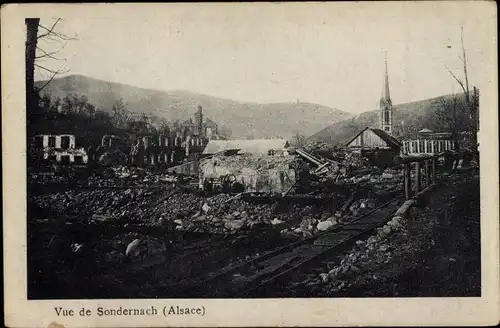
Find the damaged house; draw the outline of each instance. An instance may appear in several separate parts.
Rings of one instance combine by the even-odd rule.
[[[367,127],[360,132],[352,139],[348,142],[346,146],[355,152],[359,152],[361,156],[370,160],[374,165],[383,167],[392,165],[394,156],[399,155],[401,148],[401,142],[386,132],[380,129]]]
[[[199,105],[197,111],[194,116],[194,120],[190,118],[178,126],[168,127],[164,128],[161,132],[149,135],[139,136],[132,145],[130,151],[129,162],[133,165],[146,166],[144,165],[173,167],[187,162],[196,161],[200,156],[205,147],[210,140],[219,138],[217,124],[208,118],[204,117],[202,107]]]
[[[202,159],[199,165],[199,183],[200,189],[209,191],[220,186],[231,192],[260,192],[272,194],[280,194],[287,193],[295,187],[301,187],[306,186],[308,182],[309,168],[301,158],[295,155],[291,155],[287,149],[289,145],[288,141],[283,139],[263,139],[261,140],[211,140],[203,152],[208,158]]]
[[[74,135],[68,134],[63,134],[61,135],[38,135],[34,137],[34,141],[32,145],[36,154],[34,159],[36,162],[47,163],[72,164],[87,164],[88,158],[86,151],[82,147],[76,148],[76,139]]]

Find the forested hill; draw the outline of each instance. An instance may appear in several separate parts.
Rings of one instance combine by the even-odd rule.
[[[204,114],[222,127],[231,129],[233,138],[244,138],[249,137],[258,138],[279,136],[289,138],[296,133],[311,135],[331,124],[352,117],[352,115],[337,109],[311,103],[299,103],[291,102],[263,104],[250,102],[244,102],[215,97],[188,91],[164,91],[145,89],[123,84],[104,81],[80,75],[72,75],[55,79],[42,91],[54,98],[62,98],[69,95],[84,96],[99,110],[111,113],[113,105],[118,99],[123,99],[127,110],[131,112],[142,113],[170,121],[178,120],[182,121],[193,116],[196,111],[198,105],[202,105]],[[36,85],[41,85],[44,81],[38,81]]]
[[[394,135],[400,137],[411,137],[415,136],[417,132],[423,128],[427,128],[437,132],[450,132],[453,117],[452,105],[454,100],[456,102],[457,122],[458,131],[470,131],[471,119],[466,107],[465,96],[463,93],[454,95],[446,95],[434,98],[418,101],[394,105],[393,121],[394,127]],[[360,131],[366,127],[379,127],[379,110],[372,110],[342,121],[334,123],[308,138],[308,141],[321,141],[337,145],[343,145],[348,142]]]

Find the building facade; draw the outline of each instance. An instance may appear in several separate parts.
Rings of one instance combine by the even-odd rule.
[[[145,165],[162,166],[170,167],[199,159],[205,147],[211,139],[218,139],[218,125],[208,118],[204,118],[202,106],[199,106],[193,118],[188,119],[178,126],[164,128],[161,132],[139,137],[131,146],[129,161],[131,165],[137,165],[141,166]]]
[[[405,155],[430,155],[437,154],[441,153],[445,151],[453,150],[452,133],[435,133],[429,129],[425,128],[418,132],[416,139],[404,140],[401,150],[401,153]]]
[[[74,135],[68,134],[63,134],[61,135],[39,135],[35,136],[33,141],[34,151],[34,156],[33,160],[36,162],[56,163],[63,164],[85,164],[88,162],[88,158],[87,154],[83,148],[76,148],[76,139]]]

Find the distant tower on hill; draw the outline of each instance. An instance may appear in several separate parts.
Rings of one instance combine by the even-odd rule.
[[[380,100],[380,126],[382,130],[392,135],[393,129],[393,117],[392,102],[390,97],[389,84],[388,72],[387,63],[387,54],[385,60],[385,68],[384,85],[382,93],[382,96]]]

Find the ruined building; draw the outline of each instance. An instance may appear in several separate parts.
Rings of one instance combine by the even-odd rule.
[[[203,110],[202,106],[198,106],[197,111],[194,116],[194,122],[192,118],[191,118],[183,122],[182,127],[189,130],[193,133],[192,134],[204,139],[210,140],[215,139],[219,139],[218,134],[218,125],[214,122],[208,118],[205,118],[203,114]]]
[[[288,151],[289,145],[288,141],[283,139],[273,139],[263,140],[248,140],[210,141],[203,153],[210,156],[201,160],[198,167],[200,189],[207,191],[212,190],[220,185],[239,185],[239,192],[262,192],[274,194],[281,194],[289,192],[293,188],[306,188],[309,181],[309,168],[299,156],[293,155]]]
[[[352,139],[346,144],[348,148],[371,160],[375,166],[390,166],[394,157],[400,153],[401,149],[401,142],[387,132],[380,129],[372,128],[366,128],[361,131]]]
[[[30,145],[33,147],[34,159],[33,157],[34,162],[40,162],[66,164],[87,164],[88,158],[86,151],[80,147],[76,148],[76,139],[74,135],[68,134],[64,134],[62,135],[38,135],[34,137],[34,142]]]
[[[392,134],[393,130],[393,113],[392,102],[390,97],[389,84],[388,72],[387,63],[387,56],[385,59],[385,66],[384,85],[381,99],[380,100],[380,128],[388,134]]]
[[[191,118],[183,122],[178,126],[167,128],[160,132],[153,134],[139,137],[131,146],[129,163],[133,165],[137,165],[141,166],[146,165],[164,166],[171,167],[186,162],[198,159],[208,142],[213,139],[218,139],[218,128],[217,124],[208,118],[204,118],[202,106],[198,106],[197,111],[194,116],[194,120]]]

